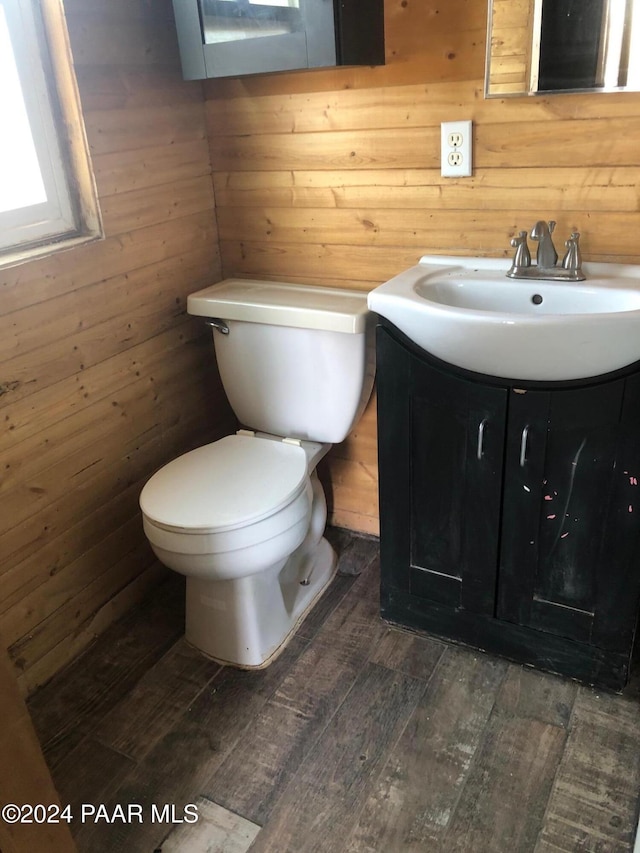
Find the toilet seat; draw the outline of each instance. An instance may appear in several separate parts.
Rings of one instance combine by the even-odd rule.
[[[302,447],[281,441],[245,435],[231,435],[182,455],[155,473],[142,490],[140,504],[143,514],[156,527],[169,531],[198,534],[223,533],[252,525],[275,514],[295,501],[306,488],[308,481],[307,457]]]

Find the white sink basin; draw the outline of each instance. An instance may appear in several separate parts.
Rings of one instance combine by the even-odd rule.
[[[640,360],[640,266],[597,263],[582,264],[588,280],[581,282],[507,279],[510,260],[437,256],[425,256],[414,266],[372,291],[368,299],[369,308],[389,320],[417,345],[445,362],[477,372],[504,378],[552,381],[586,378],[610,372]]]

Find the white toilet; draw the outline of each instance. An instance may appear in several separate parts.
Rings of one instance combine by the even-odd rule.
[[[186,576],[186,640],[213,659],[244,668],[263,668],[275,658],[331,580],[336,570],[336,554],[323,536],[327,514],[325,495],[314,469],[333,444],[342,441],[362,414],[372,389],[375,366],[373,317],[366,308],[366,293],[263,281],[228,279],[188,297],[188,312],[206,318],[212,326],[218,367],[228,399],[244,429],[181,456],[158,471],[146,484],[140,497],[145,534],[160,561]]]

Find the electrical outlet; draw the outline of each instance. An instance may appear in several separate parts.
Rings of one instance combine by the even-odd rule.
[[[446,177],[468,177],[472,175],[472,121],[445,122],[441,123],[441,176]]]

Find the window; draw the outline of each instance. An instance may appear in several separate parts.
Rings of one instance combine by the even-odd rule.
[[[99,237],[99,218],[84,136],[82,121],[65,38],[59,39],[64,22],[60,0],[0,0],[0,191],[0,264],[28,258],[81,239]],[[56,49],[56,37],[65,49]]]

